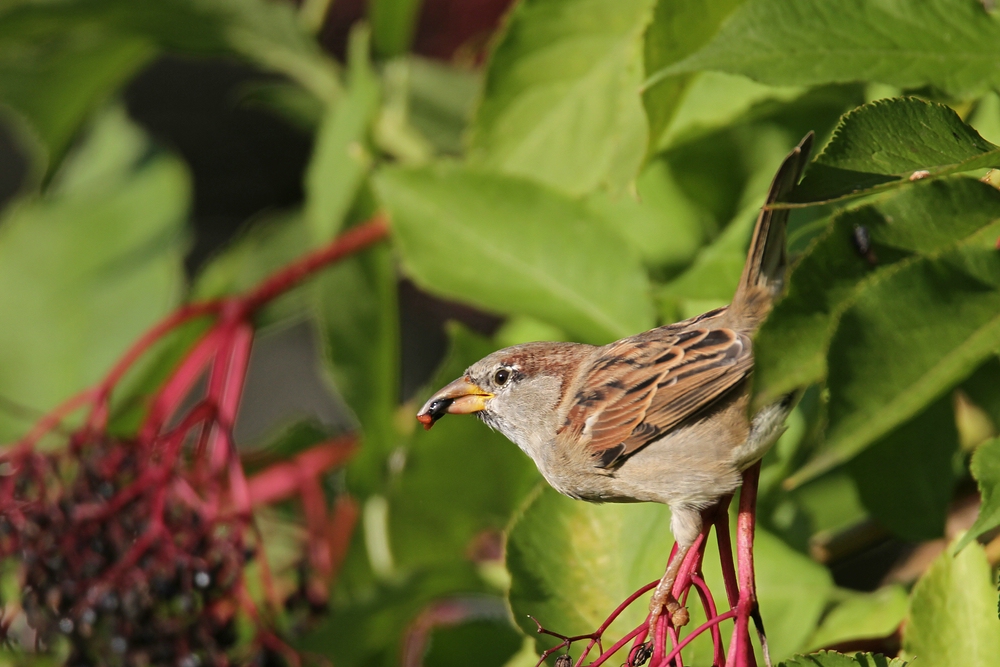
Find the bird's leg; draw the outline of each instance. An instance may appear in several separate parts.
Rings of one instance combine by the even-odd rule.
[[[649,622],[650,636],[655,637],[656,624],[664,608],[669,612],[674,627],[681,627],[688,622],[689,616],[687,611],[671,593],[681,567],[702,529],[702,514],[697,510],[682,507],[672,508],[671,527],[677,546],[674,556],[669,562],[665,572],[655,590],[650,603],[650,615]]]

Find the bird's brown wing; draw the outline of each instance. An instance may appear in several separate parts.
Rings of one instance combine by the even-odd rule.
[[[680,328],[675,325],[651,331],[616,343],[597,359],[583,381],[558,436],[585,442],[598,467],[609,468],[686,419],[707,407],[744,379],[752,369],[751,341],[747,336],[729,329]]]

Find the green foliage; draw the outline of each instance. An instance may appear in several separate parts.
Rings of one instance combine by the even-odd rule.
[[[503,37],[491,55],[483,96],[473,125],[470,158],[477,163],[509,173],[528,176],[576,195],[603,187],[619,192],[633,179],[644,155],[647,134],[646,123],[636,91],[641,81],[641,36],[650,18],[653,0],[529,0],[519,3],[509,16]]]
[[[993,578],[980,545],[1000,526],[1000,252],[1000,193],[981,172],[1000,163],[999,69],[990,57],[999,34],[992,2],[853,0],[522,0],[506,16],[482,65],[462,66],[409,54],[422,2],[415,0],[370,2],[370,27],[354,25],[344,68],[322,52],[318,38],[329,3],[256,0],[11,0],[0,7],[0,99],[31,161],[32,176],[0,223],[0,437],[14,439],[41,413],[99,378],[139,334],[179,302],[233,295],[377,212],[391,219],[390,242],[347,259],[258,314],[258,326],[308,319],[319,333],[325,376],[354,415],[363,443],[346,472],[326,480],[328,491],[352,493],[362,512],[325,615],[306,631],[281,616],[294,644],[347,666],[398,665],[413,631],[435,609],[464,609],[457,624],[432,627],[423,665],[535,663],[529,652],[550,646],[526,615],[563,634],[592,632],[632,591],[661,576],[671,544],[668,508],[651,505],[589,505],[560,496],[541,482],[530,458],[475,419],[448,417],[429,432],[414,429],[416,403],[498,346],[548,337],[600,344],[727,303],[742,269],[751,228],[777,164],[809,129],[823,146],[788,201],[793,268],[785,294],[755,338],[754,405],[808,388],[783,437],[764,461],[756,555],[758,591],[773,658],[787,667],[903,667],[903,660],[868,654],[795,653],[886,638],[902,628],[904,656],[919,665],[988,665],[1000,651]],[[184,165],[151,145],[118,107],[106,105],[143,66],[161,54],[242,60],[282,76],[247,93],[314,138],[300,206],[256,216],[186,284],[182,268],[189,189]],[[830,546],[872,520],[905,541],[937,540],[970,471],[984,499],[977,523],[908,590],[894,583],[865,594],[837,587],[823,561],[856,556],[858,546]],[[449,356],[417,398],[401,401],[401,351],[407,331],[396,291],[401,276],[437,297],[483,310],[504,320],[492,338],[449,325]],[[159,345],[117,399],[112,427],[126,436],[136,428],[147,396],[201,331],[195,323]],[[293,565],[295,527],[286,512],[263,523],[281,569]],[[263,457],[288,458],[329,431],[301,423],[264,448]],[[605,636],[605,646],[643,621],[646,599],[640,599]],[[973,440],[953,407],[957,389],[977,413]],[[722,596],[714,541],[705,560],[705,580]],[[700,638],[685,653],[685,664],[709,664],[709,642]],[[506,562],[495,559],[499,537],[506,536]],[[692,628],[705,620],[692,604]]]
[[[992,573],[984,551],[978,544],[972,544],[954,556],[946,551],[939,556],[915,586],[911,598],[909,617],[904,627],[903,640],[903,653],[915,660],[942,667],[984,667],[994,664],[1000,649],[1000,624],[996,617],[996,589]]]
[[[962,122],[956,113],[947,106],[910,97],[875,101],[843,116],[830,142],[812,164],[808,173],[790,200],[797,203],[823,203],[850,196],[880,191],[927,177],[934,177],[1000,165],[1000,148],[983,139],[974,129]]]
[[[830,651],[822,651],[814,654],[797,656],[780,664],[780,667],[905,667],[908,663],[898,658],[888,658],[880,654],[872,654],[858,653],[852,656]]]
[[[188,203],[189,187],[185,167],[173,157],[151,153],[143,135],[115,107],[102,115],[91,129],[88,139],[62,167],[47,195],[8,208],[0,225],[0,319],[6,324],[0,328],[0,394],[27,412],[0,411],[0,437],[6,442],[24,433],[37,415],[98,380],[141,333],[178,304],[182,271],[183,223]]]
[[[930,0],[918,3],[900,3],[893,0],[850,0],[842,2],[807,0],[791,4],[778,0],[748,0],[724,23],[705,47],[651,75],[655,78],[709,69],[743,74],[762,82],[777,85],[814,85],[832,82],[871,81],[906,88],[933,86],[959,98],[981,93],[998,82],[998,68],[978,57],[1000,38],[1000,27],[980,3],[969,0]]]
[[[604,343],[649,327],[653,322],[647,279],[636,253],[605,222],[582,205],[546,187],[521,178],[441,163],[429,168],[383,169],[376,180],[378,191],[392,216],[396,239],[408,272],[423,286],[441,294],[475,304],[494,312],[526,314],[558,326],[587,342]]]
[[[982,505],[975,524],[960,538],[955,547],[955,551],[959,551],[976,538],[990,531],[1000,525],[1000,438],[995,438],[980,445],[972,456],[971,471],[977,482],[982,499]]]
[[[877,639],[891,635],[899,626],[906,615],[909,601],[906,590],[897,584],[881,588],[871,593],[848,592],[845,598],[825,615],[816,630],[807,643],[806,648],[819,648],[853,640],[866,639]]]

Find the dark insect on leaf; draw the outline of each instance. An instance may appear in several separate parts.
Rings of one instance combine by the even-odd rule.
[[[852,240],[853,244],[859,255],[865,259],[871,268],[878,264],[878,259],[872,247],[871,237],[868,228],[862,225],[855,225],[853,229]]]

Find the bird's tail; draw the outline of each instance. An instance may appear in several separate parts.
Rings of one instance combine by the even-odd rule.
[[[789,213],[789,209],[773,209],[769,206],[785,197],[797,184],[808,161],[814,137],[810,131],[789,154],[779,168],[772,182],[764,205],[756,223],[743,273],[733,301],[732,309],[741,314],[756,325],[767,313],[773,300],[783,289],[787,264],[786,225]]]

